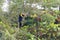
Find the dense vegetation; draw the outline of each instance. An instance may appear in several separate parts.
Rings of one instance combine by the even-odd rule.
[[[8,5],[10,6],[6,7],[9,9],[7,11],[3,11],[1,8],[4,2],[4,0],[2,0],[0,3],[0,40],[60,40],[59,36],[60,38],[60,9],[58,10],[52,10],[51,7],[53,7],[60,6],[60,0],[55,1],[57,0],[24,0],[26,1],[22,0],[8,0]],[[21,15],[22,14],[26,15],[23,17],[23,21],[22,22],[23,26],[19,28],[18,19],[19,15]],[[40,9],[36,8],[37,5],[34,4],[36,4],[41,5],[43,5],[41,6],[45,8],[44,9]],[[58,24],[55,23],[56,20],[58,20]],[[33,4],[36,5],[34,7],[32,6]]]

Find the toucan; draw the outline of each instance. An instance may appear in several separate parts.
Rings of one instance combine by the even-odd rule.
[[[19,25],[19,27],[22,27],[22,19],[23,21],[24,14],[20,14],[22,15],[19,15],[18,19]]]

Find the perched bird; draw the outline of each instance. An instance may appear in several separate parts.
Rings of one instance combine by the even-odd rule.
[[[24,15],[25,14],[20,14],[18,18],[19,26],[20,27],[22,27],[22,22]]]

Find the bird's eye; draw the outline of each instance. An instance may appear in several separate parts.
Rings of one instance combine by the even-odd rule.
[[[24,16],[23,14],[22,16]]]

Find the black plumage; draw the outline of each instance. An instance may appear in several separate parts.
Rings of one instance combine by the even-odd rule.
[[[19,26],[20,27],[22,27],[22,22],[23,18],[20,14],[18,18]]]

